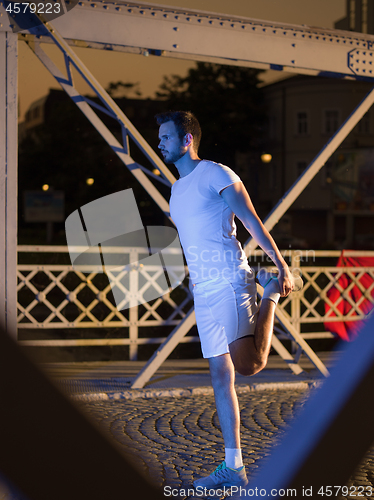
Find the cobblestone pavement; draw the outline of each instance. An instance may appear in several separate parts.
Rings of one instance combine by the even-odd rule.
[[[79,404],[83,409],[107,432],[119,443],[124,446],[131,459],[131,463],[138,466],[152,482],[160,487],[168,486],[181,489],[191,488],[193,478],[210,473],[224,458],[224,447],[213,396],[195,396],[180,398],[156,398],[148,399],[99,401]],[[307,400],[309,392],[305,391],[278,390],[240,394],[239,401],[241,410],[243,459],[246,466],[249,479],[255,478],[258,470],[264,463],[271,452],[272,447],[277,443],[295,416]],[[348,484],[355,486],[351,490],[355,497],[365,498],[369,487],[374,485],[374,449],[372,449],[359,466]],[[335,498],[350,498],[346,496],[335,496]]]

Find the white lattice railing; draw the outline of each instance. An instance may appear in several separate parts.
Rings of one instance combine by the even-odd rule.
[[[136,359],[139,344],[162,343],[172,328],[168,329],[165,336],[159,337],[152,336],[152,327],[175,327],[192,305],[192,297],[185,283],[166,295],[153,301],[121,311],[117,310],[111,291],[111,286],[106,275],[98,272],[82,273],[67,263],[54,263],[50,260],[69,262],[67,246],[18,246],[19,263],[17,267],[18,287],[18,328],[22,330],[22,344],[36,346],[73,346],[130,345],[130,359]],[[328,264],[336,262],[341,252],[335,251],[295,251],[284,252],[292,267],[300,269],[305,283],[303,290],[292,294],[281,301],[280,306],[296,329],[307,339],[325,338],[333,336],[323,328],[323,324],[332,321],[342,321],[359,320],[365,317],[360,308],[362,301],[367,299],[374,305],[374,267],[360,268],[343,268]],[[102,329],[107,332],[117,330],[117,335],[104,338],[58,338],[28,339],[27,335],[35,337],[35,329],[47,331],[60,329],[62,336],[66,336],[66,329]],[[128,279],[128,292],[130,296],[139,294],[145,282],[150,283],[155,276],[152,269],[134,264],[129,272],[135,279]],[[145,252],[143,248],[130,248],[128,261],[136,263]],[[326,294],[333,285],[341,291],[341,297],[333,304]],[[250,259],[253,266],[270,264],[261,259],[262,251],[255,251]],[[348,292],[356,284],[362,292],[362,296],[356,304],[350,297]],[[353,308],[344,316],[337,310],[340,300],[347,300]],[[345,273],[352,281],[346,290],[341,289],[338,280]],[[373,278],[372,285],[365,289],[360,281],[365,272]],[[352,252],[346,256],[374,256],[374,252]],[[185,336],[183,342],[196,342],[198,336]],[[145,327],[151,327],[147,336],[138,333]],[[310,331],[310,324],[315,324],[315,331]],[[331,307],[326,314],[325,304]],[[35,263],[36,259],[48,263]],[[118,329],[121,329],[120,338],[118,338]]]
[[[139,329],[143,327],[174,327],[183,319],[192,305],[192,297],[186,285],[182,284],[176,289],[155,300],[120,311],[116,307],[108,278],[104,273],[92,271],[88,273],[83,273],[84,266],[80,266],[79,271],[70,264],[55,264],[50,261],[57,260],[69,261],[68,249],[64,246],[18,246],[19,261],[36,259],[48,262],[43,264],[27,263],[17,263],[18,315],[18,328],[23,330],[23,339],[20,343],[30,346],[89,346],[130,345],[130,359],[136,359],[139,344],[162,343],[166,337],[149,337],[139,336]],[[127,272],[129,279],[125,280],[122,272],[120,285],[123,291],[125,281],[130,302],[149,290],[150,285],[158,289],[157,277],[160,270],[137,262],[149,253],[147,248],[122,248],[121,253],[128,256],[127,261],[133,263]],[[105,338],[94,338],[24,339],[26,330],[33,332],[37,329],[45,331],[49,330],[84,329],[121,329],[120,339],[118,335]],[[183,342],[198,341],[197,336],[187,336]],[[185,270],[175,269],[175,275],[183,274]],[[112,281],[119,280],[110,269]],[[173,271],[168,265],[169,276]],[[106,252],[110,252],[111,248],[106,248]],[[113,252],[118,253],[116,246]],[[164,248],[163,253],[169,251]]]

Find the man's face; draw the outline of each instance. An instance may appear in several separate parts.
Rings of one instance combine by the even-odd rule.
[[[166,163],[176,163],[179,159],[183,157],[187,150],[187,147],[183,146],[183,143],[179,137],[174,123],[173,121],[168,121],[168,122],[161,124],[159,130],[159,137],[160,141],[158,146],[163,156]]]

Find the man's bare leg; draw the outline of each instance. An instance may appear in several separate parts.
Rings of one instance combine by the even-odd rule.
[[[266,366],[270,350],[274,324],[275,307],[281,295],[281,291],[277,274],[269,273],[264,269],[261,269],[256,278],[264,289],[263,295],[258,315],[254,336],[245,337],[235,341],[230,344],[230,353],[236,370],[243,375],[253,375],[259,372]],[[281,296],[286,296],[294,289],[298,291],[303,288],[303,282],[300,276],[295,276],[292,281],[290,288],[285,287]]]
[[[271,341],[273,332],[274,320],[274,316],[276,304],[271,300],[267,299],[263,299],[259,311],[254,336],[250,336],[238,339],[230,344],[230,352],[232,360],[236,370],[243,375],[253,375],[259,372],[266,366],[271,346]]]
[[[225,354],[209,359],[209,364],[217,411],[225,446],[225,452],[232,451],[239,454],[241,460],[240,439],[240,415],[237,395],[235,389],[235,370],[246,375],[251,375],[261,370],[266,364],[271,345],[271,338],[273,331],[275,304],[272,300],[264,299],[259,310],[254,336],[242,338],[230,344],[230,354]],[[205,479],[195,481],[195,486],[204,484]]]
[[[238,401],[234,385],[235,381],[235,370],[229,353],[209,358],[209,363],[211,378],[215,399],[218,416],[226,448],[240,448],[240,418]]]
[[[240,415],[237,395],[235,389],[235,369],[230,354],[229,353],[209,358],[209,364],[212,384],[214,391],[217,412],[224,441],[225,451],[225,463],[220,466],[208,476],[200,478],[194,481],[194,487],[204,487],[208,489],[235,486],[246,486],[248,481],[242,460],[242,456],[240,446]]]

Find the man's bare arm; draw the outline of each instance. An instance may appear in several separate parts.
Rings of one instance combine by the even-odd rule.
[[[221,191],[221,195],[227,204],[238,218],[240,219],[244,226],[268,256],[273,260],[279,271],[279,282],[282,293],[282,296],[288,295],[293,288],[293,280],[292,275],[277,246],[272,237],[258,216],[252,203],[249,195],[242,182],[236,182]]]

